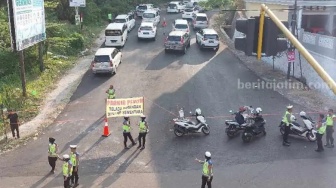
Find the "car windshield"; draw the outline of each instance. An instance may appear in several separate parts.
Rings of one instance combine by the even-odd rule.
[[[173,9],[177,8],[177,5],[176,4],[170,4],[167,6],[171,9]]]
[[[185,12],[193,12],[193,9],[185,9]]]
[[[126,23],[126,19],[115,19],[114,22],[117,23]]]
[[[141,25],[140,30],[153,30],[153,28],[149,26],[142,26]]]
[[[94,61],[95,62],[109,62],[110,61],[110,57],[107,55],[101,55],[99,56],[95,56]]]
[[[143,18],[155,18],[155,14],[153,13],[144,13],[143,16]]]
[[[207,18],[203,16],[197,16],[196,21],[207,21]]]
[[[181,41],[181,37],[179,36],[168,36],[168,41]]]
[[[175,27],[177,29],[187,29],[188,27],[188,25],[182,24],[176,24]]]
[[[218,35],[214,34],[207,34],[203,36],[205,37],[203,38],[208,39],[216,39],[217,40],[218,39]]]
[[[118,36],[122,35],[122,34],[120,30],[106,30],[105,32],[105,36]]]
[[[141,5],[143,6],[138,6],[138,9],[141,10],[147,10],[147,6]]]

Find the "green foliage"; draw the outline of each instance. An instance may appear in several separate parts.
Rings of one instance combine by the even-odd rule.
[[[198,4],[201,6],[207,9],[208,10],[215,8],[218,8],[223,9],[227,7],[229,7],[233,5],[235,1],[233,0],[209,0],[205,1],[202,1]]]

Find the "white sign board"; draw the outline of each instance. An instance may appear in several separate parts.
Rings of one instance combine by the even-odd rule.
[[[44,0],[11,0],[13,5],[13,11],[15,31],[15,35],[16,51],[20,51],[29,47],[46,39],[45,15],[44,6]]]
[[[69,0],[70,5],[68,6],[73,7],[85,7],[86,5],[86,0]]]

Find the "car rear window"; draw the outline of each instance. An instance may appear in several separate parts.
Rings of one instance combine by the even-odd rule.
[[[144,5],[140,6],[139,5],[138,9],[143,10],[147,10],[147,6],[142,6]]]
[[[105,30],[105,36],[121,36],[122,34],[120,30]]]
[[[185,9],[185,12],[193,12],[193,9]]]
[[[196,21],[207,21],[207,17],[201,16],[197,16]]]
[[[155,14],[153,13],[144,13],[143,16],[143,18],[155,18]]]
[[[152,27],[148,26],[144,26],[140,27],[140,30],[152,30]]]
[[[95,62],[109,62],[110,61],[110,57],[107,55],[101,55],[99,56],[95,56],[94,61]]]
[[[181,41],[181,36],[168,36],[168,41]]]
[[[176,24],[175,27],[177,29],[187,29],[188,27],[188,25],[182,24]]]
[[[171,9],[173,9],[177,7],[177,5],[175,4],[170,4],[167,6]]]
[[[126,19],[115,19],[114,22],[117,23],[126,23]]]
[[[205,37],[203,38],[208,39],[214,39],[218,40],[218,35],[214,34],[209,35],[211,34],[207,34],[203,36]]]

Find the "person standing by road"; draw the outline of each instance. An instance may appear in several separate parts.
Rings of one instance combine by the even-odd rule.
[[[129,117],[125,116],[127,117],[124,117],[123,128],[124,146],[125,149],[129,149],[129,147],[127,145],[128,138],[129,138],[133,145],[133,146],[136,145],[136,142],[134,141],[130,131],[131,130]]]
[[[10,109],[8,112],[9,112],[8,117],[7,115],[7,120],[8,118],[10,122],[10,126],[12,133],[13,138],[20,138],[19,131],[19,118],[16,112],[15,111]],[[18,137],[15,137],[15,130],[17,135],[16,136]]]
[[[51,169],[50,173],[54,173],[55,171],[56,162],[58,158],[57,151],[58,153],[58,146],[55,141],[55,138],[50,137],[49,140],[48,158],[49,165],[50,165],[52,169]]]
[[[72,164],[70,158],[71,157],[67,154],[63,155],[63,158],[61,158],[59,157],[60,160],[64,161],[63,166],[62,164],[62,169],[64,184],[64,188],[69,188],[70,186],[70,178],[72,174]]]
[[[201,188],[205,188],[205,185],[209,186],[207,187],[210,188],[213,186],[211,185],[213,178],[213,164],[211,158],[211,153],[208,151],[206,151],[205,154],[205,161],[200,160],[196,158],[195,160],[200,163],[203,164],[202,175],[202,183]]]
[[[72,174],[70,178],[71,180],[71,185],[73,185],[73,187],[77,187],[79,185],[78,182],[79,178],[78,174],[79,162],[79,155],[77,151],[76,152],[77,145],[70,145],[71,152],[70,154],[70,158],[72,165]]]
[[[109,89],[105,92],[108,94],[107,100],[108,99],[115,99],[115,90],[113,86],[114,85],[110,85]]]
[[[139,134],[138,139],[139,143],[138,150],[140,147],[140,151],[141,150],[145,149],[146,136],[148,131],[148,125],[146,120],[146,116],[145,115],[141,115],[141,119],[139,123]]]
[[[287,109],[283,117],[282,121],[285,125],[285,128],[283,136],[283,145],[286,146],[290,146],[290,142],[288,140],[288,136],[290,132],[290,124],[292,121],[291,117],[292,115],[293,106],[288,104]]]
[[[314,151],[319,152],[325,151],[324,150],[322,140],[323,134],[325,133],[326,129],[326,124],[324,120],[324,116],[325,115],[321,114],[320,113],[319,118],[316,129],[317,129],[316,138],[317,136],[317,149]]]
[[[326,130],[326,145],[324,145],[328,148],[334,148],[334,140],[333,136],[334,128],[334,120],[336,120],[336,115],[334,115],[333,110],[334,109],[330,109],[329,108],[328,113],[326,117],[326,121],[325,119],[327,127]]]

